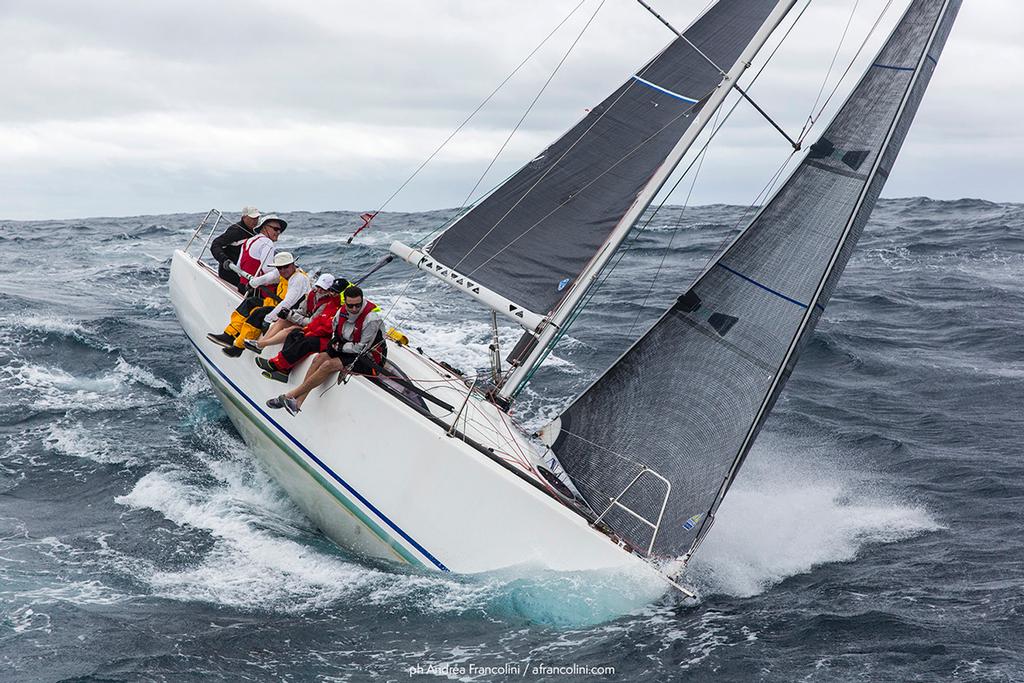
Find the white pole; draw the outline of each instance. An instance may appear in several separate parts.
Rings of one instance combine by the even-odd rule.
[[[732,89],[733,85],[750,65],[752,60],[793,6],[797,0],[780,0],[754,37],[698,113],[696,118],[611,233],[608,239],[573,284],[571,289],[540,333],[536,344],[522,364],[513,371],[497,393],[501,397],[508,400],[516,393],[564,323],[596,280],[601,271],[624,240],[634,225],[656,196]]]
[[[544,321],[544,317],[523,307],[478,283],[452,268],[437,261],[427,253],[409,246],[399,241],[394,241],[390,248],[391,253],[412,265],[440,279],[450,286],[460,290],[498,313],[522,326],[526,331],[534,332]]]

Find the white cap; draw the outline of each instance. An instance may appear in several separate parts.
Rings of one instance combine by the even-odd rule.
[[[273,266],[279,268],[294,264],[295,260],[294,256],[289,252],[279,252],[275,254],[273,261]]]
[[[314,286],[324,289],[328,289],[333,285],[334,281],[334,277],[330,274],[325,273],[319,276],[316,281]]]
[[[247,206],[242,209],[242,216],[246,217],[255,218],[259,218],[261,214],[258,208],[251,206]]]

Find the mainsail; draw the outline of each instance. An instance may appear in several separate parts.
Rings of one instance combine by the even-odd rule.
[[[426,250],[439,268],[443,267],[541,316],[555,309],[622,220],[723,80],[724,71],[732,68],[775,9],[793,3],[776,0],[721,0],[655,57],[563,135],[445,231]]]
[[[735,242],[718,257],[655,325],[546,430],[555,440],[551,447],[581,493],[606,524],[635,547],[666,558],[684,555],[702,536],[777,397],[829,299],[876,202],[916,112],[959,8],[960,0],[913,0],[883,48],[826,130],[786,182]]]

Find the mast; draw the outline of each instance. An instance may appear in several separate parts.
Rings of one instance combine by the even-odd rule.
[[[918,61],[914,68],[914,72],[875,160],[868,174],[853,210],[834,249],[830,259],[809,302],[797,329],[786,351],[779,369],[776,373],[734,460],[725,477],[711,507],[703,519],[691,545],[684,558],[684,565],[700,545],[712,525],[718,510],[764,421],[778,397],[789,374],[787,370],[795,360],[794,356],[804,340],[805,333],[813,330],[812,320],[821,314],[820,300],[840,259],[841,254],[857,221],[894,136],[901,125],[904,113],[913,95],[926,61],[932,58],[931,51],[944,20],[950,8],[951,0],[944,0]],[[901,24],[914,7],[912,2],[901,19]],[[877,66],[877,56],[872,64]]]
[[[724,76],[718,86],[707,98],[696,119],[638,195],[631,207],[617,224],[608,238],[578,277],[560,305],[542,325],[533,348],[521,364],[511,372],[497,393],[499,398],[509,400],[517,394],[542,358],[564,324],[571,316],[604,267],[620,246],[634,225],[656,196],[726,97],[775,29],[795,4],[797,0],[780,0],[730,70]]]

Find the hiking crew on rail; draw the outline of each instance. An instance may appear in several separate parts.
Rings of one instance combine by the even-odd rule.
[[[266,402],[270,408],[284,408],[293,414],[297,413],[310,392],[335,372],[355,373],[373,376],[381,373],[386,362],[387,350],[380,308],[364,297],[362,290],[344,278],[325,274],[318,276],[314,287],[290,252],[276,252],[276,244],[288,223],[274,214],[261,215],[254,207],[246,207],[240,220],[215,240],[220,276],[237,287],[246,296],[235,310],[223,332],[210,332],[206,338],[222,347],[226,356],[239,357],[248,349],[256,354],[255,361],[267,378],[287,383],[291,369],[311,354],[316,354],[301,384],[291,391]],[[280,352],[268,360],[261,355],[265,347],[284,342]],[[249,228],[255,231],[245,238],[243,232]],[[237,257],[231,260],[232,248],[237,248]]]

